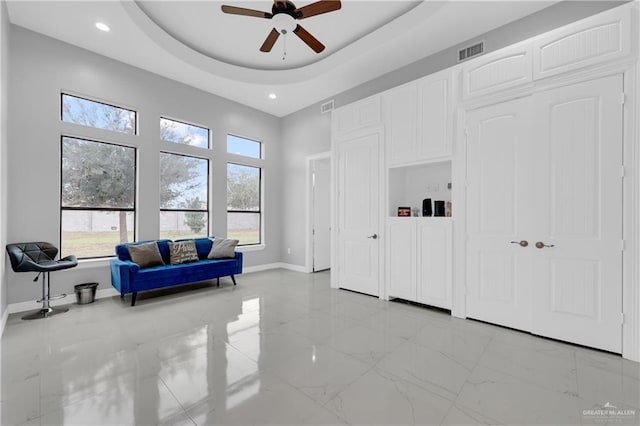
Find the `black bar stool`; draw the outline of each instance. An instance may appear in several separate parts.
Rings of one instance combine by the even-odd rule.
[[[14,272],[37,272],[38,274],[34,280],[35,283],[42,274],[42,298],[36,302],[42,302],[42,308],[38,311],[26,315],[21,318],[27,320],[46,318],[61,313],[67,312],[69,308],[52,308],[49,301],[66,297],[66,293],[54,296],[50,296],[50,272],[55,271],[72,268],[78,265],[76,256],[71,255],[59,260],[54,260],[58,253],[58,248],[47,242],[29,242],[25,243],[19,243],[7,244],[6,249]]]

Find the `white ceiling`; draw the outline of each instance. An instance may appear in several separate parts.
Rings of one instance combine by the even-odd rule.
[[[244,104],[280,117],[284,116],[420,59],[547,7],[557,1],[523,0],[499,1],[414,1],[343,0],[341,10],[297,21],[327,47],[318,56],[295,36],[286,36],[286,61],[282,60],[285,42],[282,35],[269,54],[258,51],[271,28],[269,19],[223,14],[219,6],[226,4],[270,12],[272,0],[189,1],[149,0],[142,2],[108,0],[104,1],[8,0],[9,17],[12,23]],[[99,32],[93,25],[100,20],[112,27],[109,33]],[[297,1],[296,6],[301,7],[313,1]],[[268,93],[277,93],[275,101],[268,98]]]

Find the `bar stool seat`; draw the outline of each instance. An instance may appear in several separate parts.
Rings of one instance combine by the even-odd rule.
[[[50,306],[50,301],[61,298],[66,297],[66,294],[51,296],[50,291],[50,272],[55,271],[73,268],[78,264],[76,256],[72,255],[55,261],[59,249],[47,242],[27,242],[7,244],[6,249],[14,272],[37,272],[38,274],[34,280],[35,283],[42,274],[42,298],[36,302],[42,302],[42,307],[39,311],[23,316],[22,319],[26,320],[46,318],[61,313],[67,312],[69,308],[54,308]]]

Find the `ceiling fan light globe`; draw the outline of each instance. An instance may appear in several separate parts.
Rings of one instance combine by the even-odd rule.
[[[272,21],[273,26],[278,32],[282,34],[286,34],[292,32],[296,27],[295,19],[287,14],[283,13],[280,13],[273,16]]]

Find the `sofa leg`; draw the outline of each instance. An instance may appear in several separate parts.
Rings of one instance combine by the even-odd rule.
[[[131,306],[135,306],[136,299],[137,295],[137,292],[133,292],[135,293],[132,293]]]
[[[217,277],[217,287],[221,286],[220,285],[220,279],[221,278]]]
[[[233,282],[234,286],[236,285],[236,281],[234,275],[232,275],[230,276]]]
[[[124,295],[122,292],[120,295],[121,299],[124,299]]]

